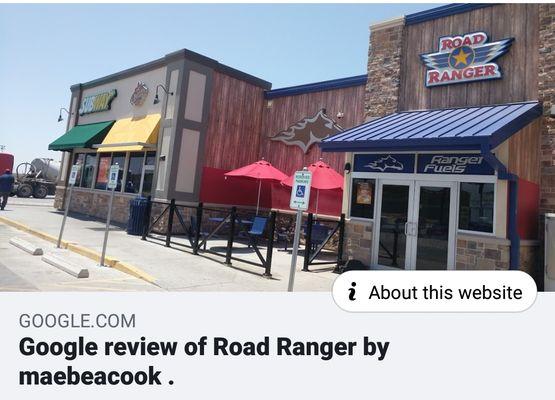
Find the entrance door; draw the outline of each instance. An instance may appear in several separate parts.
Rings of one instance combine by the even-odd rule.
[[[386,181],[380,181],[377,188],[377,196],[378,202],[376,215],[381,217],[376,219],[376,229],[373,252],[373,263],[378,266],[389,268],[408,269],[410,266],[410,253],[411,249],[408,245],[410,241],[410,237],[407,229],[409,225],[408,222],[412,213],[414,190],[412,181],[400,181],[388,180]]]
[[[419,270],[435,270],[454,269],[455,249],[455,235],[456,203],[455,199],[456,183],[440,183],[417,181],[415,187],[415,203],[412,228],[410,233],[413,238],[411,245],[412,261],[412,268]]]
[[[373,254],[373,264],[379,268],[438,270],[439,269],[454,269],[456,203],[455,198],[456,184],[447,182],[380,180],[377,186],[376,198],[378,199],[376,212]]]

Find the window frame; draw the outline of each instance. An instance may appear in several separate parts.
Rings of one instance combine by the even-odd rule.
[[[366,222],[369,221],[374,221],[375,217],[376,209],[376,195],[377,179],[372,177],[371,178],[355,176],[351,173],[349,188],[349,192],[347,193],[348,199],[348,213],[349,219]],[[352,215],[352,207],[353,189],[354,179],[372,180],[374,184],[373,193],[373,201],[371,206],[372,208],[372,218],[361,217]]]
[[[479,182],[470,180],[459,182],[457,190],[458,191],[457,202],[457,216],[456,214],[457,222],[457,232],[463,234],[478,235],[494,237],[496,236],[497,224],[497,205],[498,187],[497,182]],[[479,231],[459,228],[461,204],[460,205],[461,187],[462,183],[487,184],[493,184],[493,200],[492,231],[490,232]]]

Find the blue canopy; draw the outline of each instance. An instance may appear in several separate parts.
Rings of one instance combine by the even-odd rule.
[[[479,150],[485,144],[491,149],[499,145],[542,114],[542,106],[538,101],[497,105],[399,112],[380,118],[346,130],[323,140],[320,144],[323,151],[334,152],[390,151],[472,150]]]

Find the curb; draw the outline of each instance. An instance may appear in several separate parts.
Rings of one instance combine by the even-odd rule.
[[[118,270],[122,272],[156,285],[156,280],[153,276],[130,264],[122,262],[111,257],[105,256],[105,265]],[[0,216],[0,222],[17,229],[52,243],[57,244],[57,238],[51,235],[33,228],[17,221],[12,220],[8,218]],[[91,249],[82,246],[78,244],[62,240],[61,243],[61,248],[66,249],[90,259],[98,263],[101,257],[101,254]]]

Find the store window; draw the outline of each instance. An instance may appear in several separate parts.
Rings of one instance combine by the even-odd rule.
[[[80,167],[76,178],[75,185],[76,186],[80,186],[80,184],[83,168],[84,163],[85,155],[84,153],[75,153],[74,156],[72,165],[79,165]]]
[[[107,153],[100,153],[99,158],[97,176],[95,188],[98,189],[106,189],[107,185],[109,172],[111,161],[111,154]]]
[[[145,152],[133,152],[135,153],[130,153],[129,162],[126,176],[125,191],[127,193],[139,193],[145,155]]]
[[[142,192],[143,196],[147,196],[151,194],[152,188],[153,179],[154,175],[156,158],[156,152],[147,152],[146,155],[144,169],[144,176],[143,181]]]
[[[93,183],[94,175],[94,170],[96,163],[97,157],[96,153],[89,153],[85,155],[84,167],[83,165],[82,169],[80,187],[91,188]]]
[[[375,183],[375,179],[364,179],[354,178],[352,181],[352,191],[350,212],[350,216],[353,217],[372,219],[374,211],[374,203]]]
[[[460,188],[459,224],[459,229],[480,232],[493,233],[494,197],[494,183],[472,183],[462,182]]]
[[[121,190],[121,182],[123,178],[123,175],[125,166],[125,162],[126,154],[124,153],[113,153],[112,156],[111,165],[116,165],[116,163],[119,167],[118,179],[116,188],[116,192],[122,191]]]

